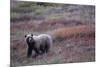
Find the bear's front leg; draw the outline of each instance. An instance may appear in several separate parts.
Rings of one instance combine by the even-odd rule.
[[[35,53],[34,56],[31,57],[37,57],[39,54],[39,50],[38,49],[34,49]]]
[[[30,47],[28,47],[27,54],[28,59],[30,56],[31,58],[32,52],[32,48]]]

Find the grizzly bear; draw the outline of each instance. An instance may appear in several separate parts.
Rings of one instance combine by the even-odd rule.
[[[46,34],[41,34],[37,36],[32,34],[27,34],[29,35],[25,35],[25,40],[28,46],[27,53],[27,57],[31,57],[32,55],[32,53],[33,49],[35,53],[34,56],[35,57],[42,54],[46,53],[50,50],[52,43],[52,37],[50,35]]]

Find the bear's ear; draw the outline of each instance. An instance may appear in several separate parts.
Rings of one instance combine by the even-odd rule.
[[[31,35],[32,36],[33,36],[32,32]]]
[[[25,35],[25,39],[27,36],[28,35]]]

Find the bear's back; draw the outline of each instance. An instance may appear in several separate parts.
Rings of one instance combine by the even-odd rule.
[[[47,43],[52,44],[52,39],[50,35],[44,34],[40,34],[42,35],[35,36],[33,37],[35,40],[37,44],[37,45],[42,43],[42,44],[46,42],[49,42]]]

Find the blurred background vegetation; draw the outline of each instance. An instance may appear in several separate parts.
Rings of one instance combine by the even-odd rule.
[[[95,13],[94,15],[95,10],[93,9],[96,7],[83,5],[78,6],[80,5],[65,4],[48,3],[38,2],[28,2],[20,1],[20,3],[17,1],[13,1],[15,2],[11,3],[11,19],[12,23],[14,21],[25,21],[29,20],[27,21],[32,20],[46,20],[50,19],[50,20],[54,19],[52,20],[58,19],[62,19],[73,20],[90,21],[94,22],[95,16],[94,17]]]

